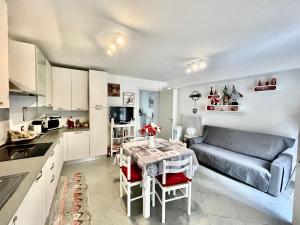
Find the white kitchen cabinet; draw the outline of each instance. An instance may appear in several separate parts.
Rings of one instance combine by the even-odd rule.
[[[105,155],[107,154],[108,138],[108,115],[107,108],[90,108],[90,156],[93,157],[98,156]]]
[[[48,60],[46,60],[46,106],[53,106],[53,97],[52,80],[52,67]]]
[[[8,62],[8,28],[7,5],[5,0],[0,0],[0,108],[9,108],[9,81]]]
[[[9,77],[11,81],[12,81],[24,90],[40,95],[46,96],[46,59],[42,53],[38,48],[38,47],[32,44],[10,40],[9,41]]]
[[[102,71],[100,71],[90,70],[89,73],[89,99],[89,107],[91,107],[92,108],[101,106],[102,107],[107,107],[107,73]]]
[[[56,67],[52,67],[52,78],[53,84],[52,82],[53,88],[53,110],[57,110],[61,111],[63,110],[68,111],[72,109],[71,104],[72,85],[71,84],[71,70],[66,68]]]
[[[72,78],[72,82],[71,80],[72,86],[72,110],[88,110],[88,73],[87,71],[77,70],[71,70]]]
[[[53,105],[52,102],[52,70],[51,65],[47,59],[45,61],[45,67],[46,65],[45,72],[45,77],[42,79],[45,79],[45,82],[40,79],[40,83],[45,83],[43,85],[45,84],[45,87],[40,88],[42,89],[45,89],[45,91],[42,91],[46,93],[45,96],[38,96],[38,100],[37,105],[40,107],[50,107]]]
[[[64,68],[56,67],[52,67],[53,101],[53,109],[56,110],[62,111],[62,110],[66,111],[75,110],[79,111],[88,110],[88,74],[86,71]]]
[[[101,71],[89,70],[89,105],[90,109],[89,113],[90,125],[90,155],[91,157],[103,155],[107,155],[108,137],[108,119],[107,96],[107,73]]]
[[[63,153],[64,155],[63,148],[63,136],[52,151],[50,156],[47,161],[45,165],[46,171],[46,200],[47,206],[46,215],[48,215],[50,211],[55,193],[60,174],[63,164]]]
[[[77,131],[73,132],[67,132],[68,150],[68,160],[74,160],[88,158],[89,156],[89,131]]]
[[[44,166],[43,168],[38,175],[24,199],[11,221],[9,225],[43,225],[45,224],[46,216],[46,197],[45,193],[46,187],[46,179],[45,172],[46,168]]]

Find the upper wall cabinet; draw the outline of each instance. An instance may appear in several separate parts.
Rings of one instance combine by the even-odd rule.
[[[87,71],[77,70],[71,70],[72,78],[72,82],[71,80],[72,86],[72,110],[88,110],[88,73]]]
[[[53,84],[52,82],[53,92],[53,110],[66,111],[68,111],[72,109],[71,104],[71,96],[72,92],[71,87],[71,70],[69,69],[57,67],[52,67],[52,78]]]
[[[0,108],[9,108],[9,84],[8,79],[9,81],[8,62],[8,31],[7,10],[7,5],[5,0],[0,0]]]
[[[52,67],[53,92],[53,109],[63,111],[75,110],[79,111],[84,110],[88,110],[88,72],[86,71],[70,69],[57,67]]]
[[[48,60],[46,60],[46,71],[45,78],[43,75],[42,78],[44,78],[39,80],[41,84],[39,89],[45,89],[46,91],[46,96],[38,96],[38,106],[41,107],[49,107],[53,106],[52,88],[52,67]],[[42,80],[45,79],[45,82]],[[43,85],[46,84],[46,86]]]
[[[15,41],[9,40],[9,76],[10,80],[26,91],[40,95],[46,96],[46,59],[36,45]]]

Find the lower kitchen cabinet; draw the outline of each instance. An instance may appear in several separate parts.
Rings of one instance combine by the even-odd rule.
[[[50,154],[48,159],[40,172],[36,178],[30,189],[24,199],[14,216],[10,221],[9,225],[44,225],[51,208],[57,185],[63,164],[64,156],[64,147],[63,136],[57,144]]]
[[[45,193],[46,187],[46,179],[45,172],[46,170],[45,165],[36,178],[29,191],[25,197],[23,201],[19,207],[15,215],[12,219],[9,225],[44,225],[46,220],[46,197]]]
[[[52,151],[50,156],[45,165],[46,171],[46,186],[47,184],[46,193],[46,201],[47,205],[46,214],[48,215],[50,211],[52,204],[57,185],[62,167],[63,165],[64,156],[63,145],[63,137],[62,137],[57,144],[53,151]]]
[[[87,158],[89,157],[89,131],[76,131],[74,132],[68,132],[66,133],[67,137],[68,148],[67,153],[67,160],[73,160]]]

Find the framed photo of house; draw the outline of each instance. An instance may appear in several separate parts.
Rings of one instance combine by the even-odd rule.
[[[111,97],[120,97],[120,84],[108,83],[108,96]]]
[[[131,92],[123,92],[123,104],[126,105],[134,105],[135,103],[135,93]]]

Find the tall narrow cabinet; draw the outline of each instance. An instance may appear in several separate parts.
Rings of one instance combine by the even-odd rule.
[[[89,70],[89,101],[90,111],[89,109],[90,117],[90,156],[92,157],[99,156],[107,154],[108,136],[108,121],[107,88],[107,73],[101,71]]]
[[[9,84],[8,59],[8,27],[7,8],[7,4],[5,0],[0,0],[0,108],[9,108]]]

